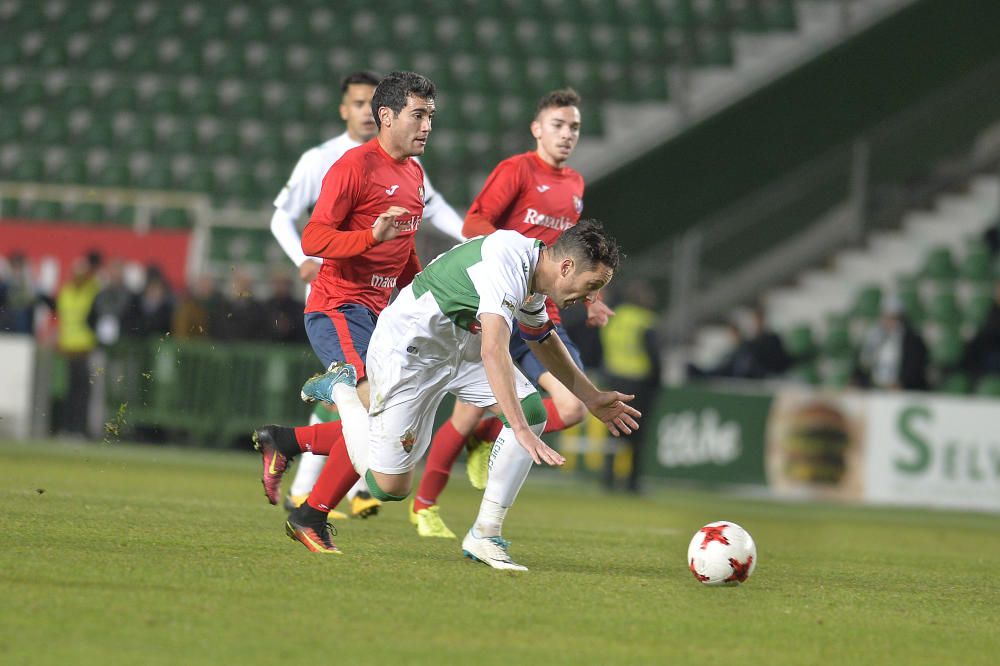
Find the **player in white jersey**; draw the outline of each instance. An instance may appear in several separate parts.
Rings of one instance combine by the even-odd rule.
[[[270,223],[271,231],[290,260],[298,266],[301,279],[308,285],[318,274],[322,261],[302,253],[300,233],[296,225],[297,220],[314,206],[319,196],[322,180],[332,165],[346,152],[366,142],[375,136],[377,129],[371,110],[371,101],[380,77],[368,71],[358,71],[346,76],[341,83],[342,96],[339,113],[346,126],[344,133],[306,151],[299,159],[287,183],[274,201],[275,210]],[[464,240],[462,233],[463,220],[424,177],[425,219],[430,218],[431,225],[446,235],[458,241]],[[301,504],[309,494],[325,463],[325,457],[307,454],[301,457],[285,506],[289,509]],[[380,503],[369,495],[363,483],[359,483],[349,495],[352,516],[363,517],[375,514]],[[310,424],[328,421],[337,417],[335,412],[325,405],[318,405],[310,419]]]
[[[445,253],[430,263],[380,316],[370,342],[366,368],[370,384],[371,406],[359,415],[368,422],[358,431],[353,426],[343,428],[350,458],[337,459],[347,470],[351,464],[378,500],[401,501],[410,491],[414,467],[429,446],[434,415],[446,393],[499,414],[505,424],[491,452],[488,481],[477,519],[462,541],[464,555],[498,569],[527,570],[510,558],[507,541],[501,536],[502,524],[534,462],[560,466],[565,459],[540,439],[547,417],[536,389],[514,365],[509,350],[510,335],[517,329],[545,368],[569,388],[616,436],[636,429],[639,412],[627,404],[634,396],[597,389],[577,367],[549,319],[544,304],[548,295],[561,309],[582,301],[590,302],[611,279],[620,259],[617,245],[596,221],[586,220],[567,230],[551,248],[508,229],[475,238]],[[336,363],[325,374],[306,381],[303,397],[330,402],[352,392],[355,375],[350,364]],[[302,449],[294,437],[275,438],[281,456],[292,458]],[[357,415],[347,411],[344,424]],[[341,552],[331,543],[329,552]]]

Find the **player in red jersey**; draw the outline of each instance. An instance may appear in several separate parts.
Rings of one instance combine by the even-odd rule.
[[[412,239],[420,225],[424,204],[424,174],[419,164],[410,158],[424,153],[435,109],[435,86],[429,79],[413,72],[392,72],[379,83],[371,102],[378,130],[377,137],[345,153],[327,172],[312,214],[301,238],[304,254],[323,258],[323,264],[312,286],[306,307],[305,322],[311,345],[324,365],[351,364],[358,375],[357,387],[337,403],[344,421],[299,428],[264,426],[254,433],[254,441],[262,453],[264,466],[263,481],[267,497],[273,505],[278,502],[280,479],[288,462],[279,449],[290,440],[307,448],[316,436],[336,437],[339,443],[330,452],[328,462],[307,501],[289,515],[286,532],[316,552],[336,553],[326,521],[330,507],[324,497],[341,496],[355,483],[346,473],[337,473],[339,461],[347,461],[346,469],[353,470],[343,441],[342,429],[359,420],[367,429],[368,382],[364,379],[367,348],[379,313],[387,306],[393,289],[407,285],[421,268]]]
[[[580,174],[566,165],[579,139],[581,122],[578,94],[570,88],[549,92],[539,100],[531,130],[537,149],[505,159],[492,172],[466,215],[463,233],[466,237],[489,234],[499,229],[513,230],[552,246],[563,232],[578,222],[583,209],[584,181]],[[409,516],[421,536],[455,537],[438,514],[437,499],[449,479],[451,467],[471,434],[480,442],[470,458],[470,478],[479,489],[485,487],[485,465],[481,465],[482,473],[475,479],[476,459],[488,461],[489,447],[502,427],[499,419],[492,417],[480,423],[485,410],[458,401],[451,417],[435,434],[422,478]],[[545,400],[547,423],[545,432],[558,431],[582,421],[587,412],[583,403],[542,366],[519,336],[512,336],[510,354],[532,382],[546,390],[550,397]],[[550,299],[545,302],[549,317],[577,365],[582,368],[579,352],[562,327],[558,308]],[[602,301],[587,302],[589,324],[602,327],[613,313]]]

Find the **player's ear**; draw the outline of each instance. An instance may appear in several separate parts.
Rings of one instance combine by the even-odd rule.
[[[566,277],[570,276],[574,272],[575,264],[574,260],[570,257],[565,257],[562,261],[560,265],[560,273],[562,277]]]
[[[342,121],[346,122],[348,119],[348,106],[342,102],[339,107],[339,113]]]
[[[540,123],[537,119],[532,121],[530,127],[533,137],[537,140],[541,138],[542,129]]]
[[[394,116],[392,109],[385,106],[383,106],[378,108],[378,115],[380,120],[380,124],[387,127],[391,127],[391,122]]]

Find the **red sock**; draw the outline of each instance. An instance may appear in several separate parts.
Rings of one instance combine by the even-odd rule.
[[[329,457],[317,481],[309,495],[307,501],[308,505],[320,511],[327,513],[341,501],[360,477],[353,467],[342,436],[328,452]],[[332,423],[319,425],[334,425]]]
[[[546,415],[547,421],[543,433],[547,433],[559,431],[565,429],[567,426],[563,421],[559,415],[552,398],[545,398],[543,401],[546,411]]]
[[[491,442],[495,441],[503,426],[503,424],[498,417],[489,417],[481,421],[475,429],[473,435],[480,440],[487,442]]]
[[[434,436],[421,481],[414,500],[414,512],[435,505],[438,497],[448,483],[451,468],[465,444],[466,436],[455,429],[452,423],[449,419],[441,427]]]
[[[310,452],[317,455],[329,455],[334,445],[343,441],[343,426],[340,420],[295,428],[295,436],[300,448],[304,452]]]

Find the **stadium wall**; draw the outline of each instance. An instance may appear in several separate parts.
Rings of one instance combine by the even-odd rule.
[[[616,233],[626,250],[636,255],[650,246],[651,233],[661,240],[675,235],[791,170],[826,153],[1000,56],[1000,40],[996,39],[996,26],[1000,24],[1000,3],[990,0],[969,0],[960,4],[949,0],[922,0],[849,40],[807,64],[606,177],[590,185],[587,195],[587,214],[606,220],[649,220],[645,223],[616,224]]]

